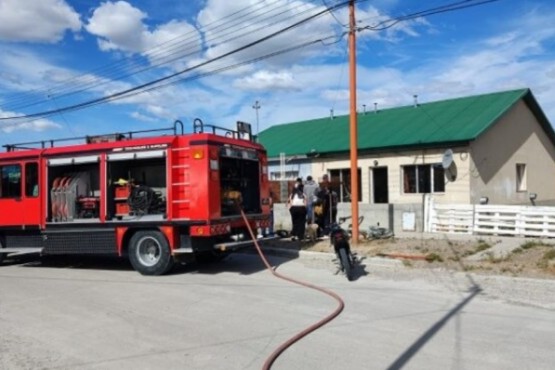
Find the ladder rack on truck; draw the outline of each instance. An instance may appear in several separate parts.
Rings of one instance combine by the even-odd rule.
[[[235,249],[252,244],[247,226],[262,233],[270,226],[269,189],[266,151],[253,136],[248,123],[238,122],[236,130],[205,124],[199,119],[194,119],[192,133],[184,134],[182,121],[177,121],[169,128],[3,145],[7,151],[0,154],[0,263],[8,254],[40,251],[44,255],[101,255],[127,256],[136,270],[145,275],[157,275],[168,272],[177,258],[187,261],[195,260],[218,259]],[[241,217],[241,209],[246,214],[247,222]]]

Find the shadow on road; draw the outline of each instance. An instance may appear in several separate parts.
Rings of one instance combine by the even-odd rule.
[[[474,285],[470,290],[471,293],[452,309],[442,318],[432,326],[396,359],[391,365],[387,367],[387,370],[397,370],[402,369],[415,354],[417,354],[420,349],[454,316],[458,313],[474,298],[483,290],[478,285]]]
[[[126,257],[104,256],[49,256],[27,255],[9,258],[2,262],[4,266],[18,266],[26,268],[76,269],[89,270],[122,271],[135,271]],[[192,273],[203,274],[236,273],[244,275],[249,275],[264,270],[266,267],[254,249],[248,253],[234,253],[219,261],[209,262],[199,262],[193,261],[185,263],[178,262],[167,275],[175,275]],[[276,267],[294,259],[298,258],[298,252],[288,253],[289,254],[273,255],[265,255],[272,266]]]

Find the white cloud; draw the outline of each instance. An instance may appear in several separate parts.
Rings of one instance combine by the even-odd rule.
[[[255,91],[268,90],[300,90],[300,85],[295,80],[290,72],[286,71],[274,72],[263,70],[262,71],[258,71],[251,75],[238,79],[233,82],[233,86],[239,89]]]
[[[136,111],[130,114],[131,117],[135,119],[140,121],[152,123],[153,122],[158,122],[158,119],[149,115],[146,115]]]
[[[61,126],[54,122],[47,119],[40,118],[40,119],[31,120],[17,119],[13,119],[2,121],[0,121],[0,130],[5,133],[11,133],[15,131],[33,131],[42,132],[51,129],[60,128]],[[0,110],[0,118],[12,117],[22,115],[15,112],[6,111]]]
[[[118,50],[122,50],[128,52],[139,52],[143,50],[143,33],[146,27],[143,25],[142,21],[147,15],[123,0],[114,3],[110,2],[103,3],[94,11],[92,16],[85,27],[88,32],[99,37],[99,46],[103,51]]]
[[[555,36],[555,27],[550,12],[531,12],[511,22],[503,21],[503,32],[482,31],[488,38],[458,37],[456,45],[441,37],[445,29],[422,20],[400,23],[386,32],[363,32],[359,33],[358,107],[373,111],[375,101],[380,109],[412,104],[413,94],[418,94],[420,103],[511,88],[531,87],[545,112],[555,121],[555,59],[549,51]],[[260,129],[276,124],[329,116],[332,107],[336,115],[347,114],[349,109],[348,69],[343,41],[333,46],[319,46],[309,50],[302,50],[193,81],[185,82],[113,102],[105,110],[125,108],[130,110],[126,114],[139,121],[170,126],[174,119],[182,119],[186,125],[196,117],[219,126],[232,127],[237,119],[255,123],[254,101],[259,100],[262,107],[259,111]],[[198,18],[198,30],[192,25],[179,19],[167,20],[157,25],[148,19],[148,14],[125,1],[103,3],[91,13],[87,29],[99,38],[99,44],[107,53],[122,52],[129,54],[142,54],[154,64],[157,56],[164,58],[181,55],[187,50],[200,50],[202,40],[207,49],[180,62],[181,67],[194,65],[258,39],[284,26],[322,9],[320,2],[275,0],[264,2],[258,9],[247,0],[207,0]],[[10,47],[0,60],[0,87],[21,91],[27,91],[65,81],[76,74],[75,70],[60,68],[43,56]],[[207,71],[273,52],[310,40],[344,31],[333,17],[326,15],[296,30],[198,70]],[[116,82],[92,75],[84,75],[78,81],[94,81],[92,92],[98,97],[129,88],[142,79],[136,74],[133,82]],[[389,18],[383,11],[369,5],[356,11],[361,26]],[[340,22],[347,23],[347,10],[343,9],[333,12]],[[430,28],[436,31],[431,43],[432,36],[404,44],[405,40],[416,40]],[[237,10],[250,9],[250,16],[241,17]],[[154,69],[142,81],[160,76]],[[41,129],[39,123],[27,129]],[[57,106],[63,106],[64,101],[56,100]],[[232,39],[240,33],[246,33],[243,37]]]
[[[204,8],[199,13],[198,19],[199,27],[203,32],[207,59],[215,58],[257,41],[323,10],[324,6],[302,1],[289,1],[285,0],[262,2],[254,4],[248,0],[238,0],[233,2],[226,0],[208,0]],[[293,46],[325,37],[337,35],[337,23],[331,16],[325,15],[314,19],[301,26],[242,51],[226,60],[241,60],[250,59],[289,48]],[[306,57],[315,55],[315,49],[299,49],[293,53],[273,58],[264,63],[290,66],[292,59],[298,60]],[[326,51],[330,54],[334,52],[333,46],[328,46]],[[317,49],[320,53],[323,48]]]
[[[78,13],[63,0],[43,0],[39,1],[29,0],[2,0],[0,3],[0,40],[11,42],[36,42],[53,43],[61,40],[68,29],[74,32],[80,31],[81,25]]]
[[[407,62],[398,66],[390,62],[390,68],[358,65],[358,108],[362,110],[362,104],[366,104],[367,110],[372,110],[375,101],[381,109],[412,104],[413,95],[417,94],[420,102],[424,102],[511,89],[530,87],[546,113],[555,124],[555,86],[552,82],[555,75],[555,57],[545,51],[555,39],[555,26],[548,20],[553,18],[549,12],[540,14],[529,14],[508,27],[504,31],[483,39],[473,39],[453,50],[448,47],[443,48],[439,58],[422,60],[414,59],[409,67]],[[346,77],[334,86],[333,79],[342,75],[339,70],[340,66],[313,65],[293,68],[293,77],[304,87],[301,94],[296,94],[289,105],[298,104],[294,102],[310,95],[321,97],[322,107],[318,112],[312,111],[314,118],[327,116],[330,108],[335,108],[336,114],[348,113],[349,95]],[[274,115],[271,119],[275,123],[287,122]],[[289,99],[283,95],[281,99]],[[541,31],[535,31],[539,27]]]
[[[98,37],[98,43],[101,50],[106,51],[121,51],[132,54],[136,53],[144,55],[154,64],[165,63],[179,58],[181,66],[187,60],[197,56],[201,46],[200,35],[194,26],[184,21],[171,20],[151,30],[147,26],[144,22],[147,17],[146,13],[124,1],[103,3],[95,9],[86,26],[88,32]]]

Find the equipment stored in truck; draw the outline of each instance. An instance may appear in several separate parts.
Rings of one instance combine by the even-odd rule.
[[[143,275],[159,275],[168,272],[176,261],[216,260],[239,248],[251,245],[252,241],[248,237],[247,224],[264,234],[270,225],[269,188],[266,151],[256,140],[246,123],[238,122],[236,130],[205,124],[199,119],[194,119],[192,133],[184,134],[182,121],[176,121],[171,128],[5,145],[6,152],[0,154],[0,262],[9,255],[35,252],[44,255],[110,255],[128,258],[135,269]],[[247,216],[247,222],[241,216],[241,208]]]

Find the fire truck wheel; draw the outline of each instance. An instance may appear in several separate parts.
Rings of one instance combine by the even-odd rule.
[[[169,271],[173,266],[174,262],[168,242],[162,233],[158,231],[137,231],[131,238],[129,244],[129,258],[131,263],[135,270],[144,275],[162,275]]]

